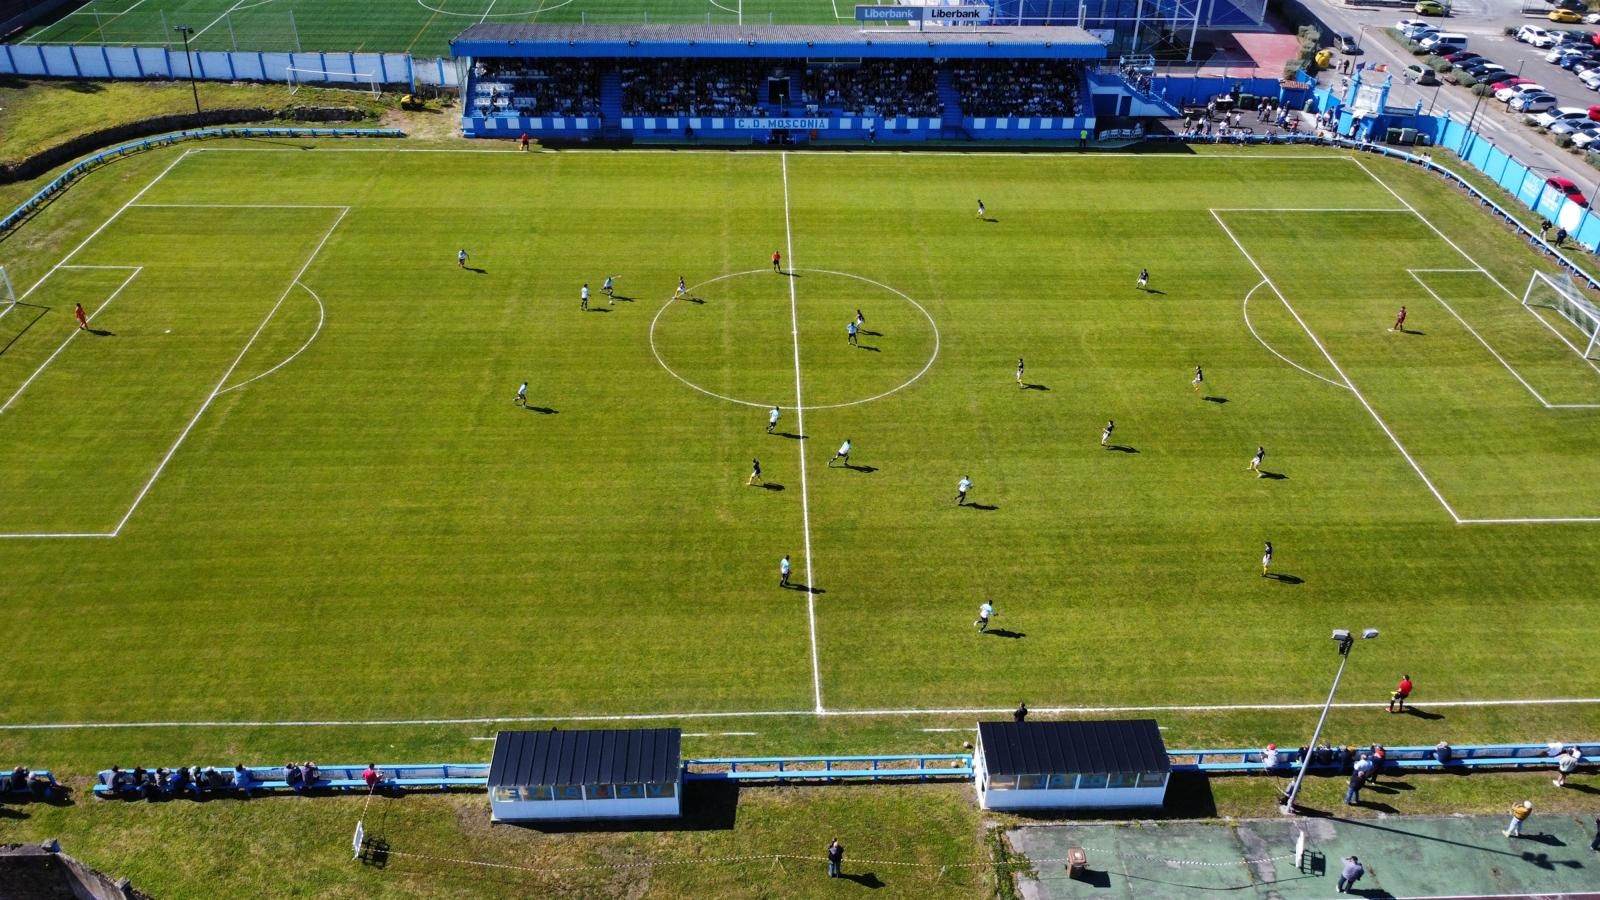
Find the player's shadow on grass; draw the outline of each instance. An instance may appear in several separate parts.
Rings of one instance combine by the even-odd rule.
[[[486,269],[478,267],[468,266],[464,266],[463,269],[467,271],[482,275],[488,274]]]
[[[1023,383],[1021,387],[1022,390],[1049,392],[1051,390],[1047,385],[1036,383]]]
[[[550,407],[538,406],[530,406],[532,405],[524,407],[528,411],[548,415],[556,414],[560,411]]]
[[[693,296],[686,295],[680,299],[698,305],[704,305],[705,301],[703,299]]]
[[[1107,444],[1104,449],[1127,454],[1137,454],[1141,452],[1138,449],[1131,446],[1116,444]]]
[[[1305,580],[1292,574],[1282,573],[1268,573],[1263,576],[1266,579],[1275,581],[1286,584],[1295,585],[1303,584]]]
[[[775,435],[784,438],[794,440],[803,440],[807,439],[806,436],[789,432],[774,432]]]
[[[998,510],[999,506],[990,504],[970,503],[965,503],[961,505],[970,509],[985,511],[993,511]]]
[[[825,589],[812,586],[797,582],[791,582],[785,589],[793,590],[814,595],[821,595],[826,593]]]
[[[1259,477],[1268,480],[1288,480],[1288,476],[1283,473],[1260,470]]]
[[[760,485],[764,490],[777,492],[786,490],[784,485],[780,483],[766,482]]]
[[[1026,637],[1025,633],[1012,631],[1007,629],[987,629],[984,634],[1003,638],[1018,639],[1022,639]]]
[[[1420,336],[1425,336],[1426,333],[1419,330],[1413,329],[1402,328],[1400,329],[1390,329],[1395,330],[1402,334]]]
[[[870,474],[878,471],[878,467],[845,463],[842,467],[853,471]]]
[[[617,301],[626,302],[630,303],[635,302],[635,298],[622,295],[613,295],[610,299]]]
[[[859,332],[860,335],[865,336],[882,336],[881,332],[862,329]]]
[[[982,219],[984,222],[992,224],[998,224],[1000,220],[994,217],[987,217]]]
[[[868,889],[879,889],[887,886],[885,882],[878,878],[875,873],[870,872],[862,873],[847,873],[841,872],[840,879],[854,882]]]
[[[1415,707],[1408,707],[1403,710],[1402,714],[1411,716],[1428,721],[1433,721],[1442,720],[1446,717],[1442,714],[1423,711]]]
[[[1228,398],[1219,396],[1206,396],[1202,398],[1205,402],[1214,403],[1220,405],[1230,402]]]
[[[609,313],[613,311],[609,308],[603,307],[591,307],[584,311],[591,313]]]
[[[1155,295],[1166,296],[1168,293],[1162,290],[1145,287],[1139,289],[1145,293]]]
[[[97,336],[105,337],[108,336],[115,336],[115,333],[109,330],[103,329],[87,329],[88,333]]]
[[[870,345],[863,345],[858,345],[858,349],[865,350],[873,352],[881,352],[879,347]]]

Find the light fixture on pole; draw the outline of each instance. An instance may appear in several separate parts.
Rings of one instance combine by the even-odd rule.
[[[184,25],[174,26],[174,31],[178,32],[182,37],[189,79],[191,85],[197,118],[201,113],[201,109],[194,71],[193,59],[189,51],[189,36],[194,33],[194,28]]]
[[[1327,718],[1345,668],[1354,639],[1350,631],[1343,629],[1337,629],[1332,632],[1332,639],[1338,643],[1338,650],[1341,660],[1328,696],[1310,742],[1300,757],[1297,775],[1285,795],[1280,810],[1284,815],[1293,815],[1295,811],[1295,803],[1308,766],[1309,758],[1314,751]],[[1375,639],[1380,635],[1377,628],[1365,628],[1361,635],[1363,639]]]

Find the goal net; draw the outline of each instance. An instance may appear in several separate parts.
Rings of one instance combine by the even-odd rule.
[[[1582,334],[1582,348],[1562,336],[1562,341],[1585,358],[1592,357],[1600,340],[1600,310],[1586,295],[1576,280],[1570,274],[1552,275],[1536,271],[1529,282],[1522,301],[1525,307],[1550,309],[1577,328]]]
[[[359,91],[377,97],[381,92],[380,83],[373,73],[356,73],[304,68],[288,67],[286,71],[290,95],[295,94],[302,86]]]
[[[0,265],[0,319],[11,312],[17,304],[17,299],[8,275],[4,267]]]

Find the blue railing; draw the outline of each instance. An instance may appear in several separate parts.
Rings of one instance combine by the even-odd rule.
[[[1426,746],[1385,747],[1385,769],[1403,770],[1547,767],[1555,764],[1551,743],[1535,744],[1490,744],[1451,746],[1446,762],[1439,761],[1435,747]],[[1218,774],[1281,774],[1298,770],[1301,763],[1299,750],[1294,747],[1277,749],[1277,764],[1271,768],[1266,767],[1264,749],[1230,749],[1169,750],[1173,771]],[[1336,748],[1322,753],[1313,753],[1307,771],[1337,772],[1345,769],[1355,757],[1348,751]],[[1600,743],[1586,741],[1555,746],[1578,746],[1586,759],[1600,754]],[[1367,752],[1372,748],[1353,748],[1355,752]]]
[[[52,199],[85,174],[101,165],[137,152],[187,141],[226,137],[401,137],[405,134],[397,129],[315,128],[257,127],[245,128],[223,127],[185,130],[119,145],[100,152],[76,163],[0,221],[0,235],[19,224],[31,213]]]
[[[794,780],[853,781],[913,778],[920,781],[936,778],[971,779],[973,772],[971,754],[911,754],[903,755],[764,757],[705,758],[684,760],[685,780],[788,781]]]

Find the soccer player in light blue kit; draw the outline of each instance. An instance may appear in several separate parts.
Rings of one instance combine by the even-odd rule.
[[[608,275],[605,280],[602,287],[602,292],[608,296],[608,305],[614,305],[614,276]]]
[[[779,407],[774,406],[769,413],[769,422],[765,432],[772,434],[780,419],[781,412]]]
[[[580,306],[581,310],[588,311],[589,287],[587,283],[584,283],[581,289],[580,300]]]
[[[828,465],[831,467],[833,462],[842,458],[847,468],[850,464],[849,458],[852,447],[851,440],[846,439],[834,456],[830,460]]]
[[[514,399],[514,403],[525,408],[526,406],[526,394],[528,387],[528,382],[524,381],[519,388]]]
[[[963,475],[958,484],[958,493],[956,500],[958,506],[964,505],[965,500],[968,492],[972,487],[972,483],[969,476]]]

